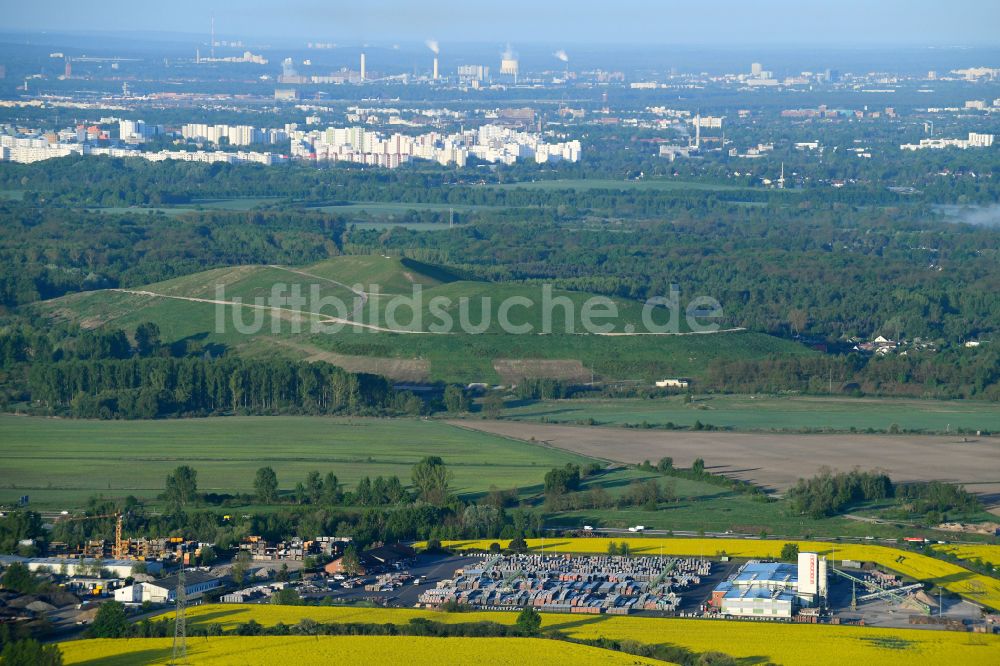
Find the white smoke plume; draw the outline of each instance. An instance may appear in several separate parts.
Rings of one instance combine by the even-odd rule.
[[[995,228],[1000,228],[1000,204],[993,204],[989,205],[960,207],[958,206],[942,206],[941,208],[946,215],[945,219],[954,222],[962,222],[973,225]]]
[[[439,42],[436,40],[430,39],[425,42],[427,47],[436,55],[440,52]]]
[[[559,49],[553,54],[555,58],[565,63],[569,63],[569,57],[564,49]]]

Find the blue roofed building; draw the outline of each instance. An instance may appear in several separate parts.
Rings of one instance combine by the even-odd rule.
[[[826,559],[821,559],[814,553],[801,553],[797,564],[750,561],[726,581],[719,584],[713,592],[711,605],[719,609],[720,614],[743,617],[780,618],[791,618],[799,608],[818,605],[825,599],[827,590]]]

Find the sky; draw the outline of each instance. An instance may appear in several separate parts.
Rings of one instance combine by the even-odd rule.
[[[344,44],[435,39],[443,41],[584,44],[642,44],[728,46],[750,45],[875,46],[891,45],[1000,46],[1000,0],[618,0],[326,0],[287,0],[283,2],[256,0],[175,0],[152,3],[129,0],[104,0],[87,10],[74,0],[34,0],[8,3],[4,11],[3,29],[28,32],[98,31],[207,33],[210,19],[214,14],[218,38],[312,41],[321,40]]]

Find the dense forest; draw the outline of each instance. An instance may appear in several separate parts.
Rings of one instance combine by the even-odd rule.
[[[17,402],[27,403],[36,413],[65,414],[83,418],[153,418],[167,416],[198,416],[227,413],[273,414],[332,414],[373,415],[399,413],[420,414],[425,403],[408,392],[395,392],[386,379],[374,375],[349,373],[326,363],[311,363],[276,360],[246,359],[233,355],[214,357],[209,349],[200,354],[184,348],[180,357],[170,356],[178,348],[160,343],[157,325],[146,322],[129,335],[119,329],[84,331],[70,327],[41,331],[29,326],[12,327],[0,333],[0,403]]]
[[[673,283],[687,296],[710,295],[723,304],[724,324],[779,334],[803,333],[830,340],[855,336],[917,337],[958,341],[1000,330],[1000,292],[993,287],[1000,282],[1000,230],[922,222],[918,211],[865,211],[833,206],[807,209],[779,207],[755,208],[705,204],[696,208],[681,206],[665,220],[609,226],[590,226],[559,222],[524,225],[476,223],[451,234],[427,234],[399,228],[378,237],[372,231],[352,234],[352,248],[393,249],[430,262],[438,261],[490,280],[547,280],[561,287],[643,300],[668,294]]]
[[[294,164],[278,167],[180,162],[151,163],[144,160],[98,157],[69,157],[33,164],[0,164],[0,190],[22,191],[26,204],[116,207],[134,205],[175,205],[222,197],[270,197],[279,205],[282,198],[311,203],[333,203],[346,201],[428,203],[522,208],[563,206],[580,211],[610,211],[620,215],[653,216],[667,209],[674,198],[705,198],[736,202],[797,202],[804,193],[811,201],[860,205],[884,205],[926,202],[925,197],[906,196],[891,191],[879,182],[848,188],[812,188],[804,190],[782,190],[748,187],[750,180],[733,180],[725,176],[726,169],[662,172],[664,176],[678,176],[684,182],[718,186],[707,189],[678,187],[667,194],[656,188],[633,187],[643,170],[614,171],[620,186],[605,185],[592,189],[535,188],[511,186],[525,181],[570,178],[607,179],[609,173],[580,171],[584,167],[568,164],[546,173],[523,165],[494,170],[470,169],[458,171],[428,164],[415,164],[399,170],[372,170],[341,164],[318,167]],[[967,201],[995,202],[994,190],[972,190]],[[963,189],[961,180],[951,185]]]
[[[56,297],[69,292],[123,286],[134,286],[163,280],[218,266],[251,263],[306,263],[338,254],[344,225],[340,218],[304,211],[253,211],[242,214],[206,212],[175,216],[141,214],[112,215],[65,208],[26,205],[18,202],[0,202],[0,283],[0,305],[12,306]]]
[[[839,393],[937,398],[969,398],[1000,401],[1000,349],[989,347],[970,349],[959,347],[943,350],[925,350],[909,351],[904,355],[869,356],[855,353],[806,357],[794,356],[756,360],[718,361],[711,364],[701,388],[723,392],[740,393],[770,393],[780,391],[794,391],[813,394]]]

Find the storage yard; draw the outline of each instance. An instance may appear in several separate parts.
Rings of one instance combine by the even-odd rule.
[[[617,556],[519,555],[495,555],[455,571],[454,579],[440,581],[437,586],[422,593],[418,602],[432,607],[451,602],[492,610],[503,610],[532,606],[541,611],[622,615],[641,611],[676,612],[681,604],[681,592],[699,585],[711,574],[712,563],[701,559],[646,556],[634,558]]]

